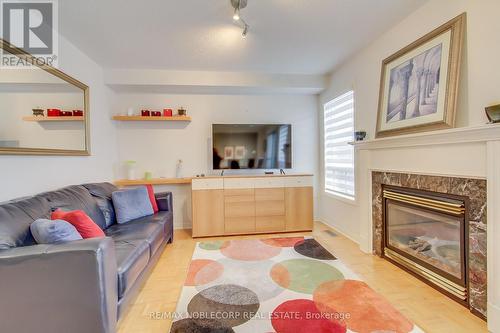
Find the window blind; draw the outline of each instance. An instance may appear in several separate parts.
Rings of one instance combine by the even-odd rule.
[[[278,160],[279,168],[282,169],[286,168],[286,156],[287,158],[286,149],[287,149],[286,144],[288,141],[288,132],[289,127],[287,126],[281,126],[279,130],[279,142],[278,146],[280,150],[279,149]]]
[[[352,199],[355,197],[355,191],[354,150],[353,146],[347,143],[353,141],[354,133],[354,92],[351,91],[338,97],[324,105],[324,151],[325,191],[330,193],[335,194]]]

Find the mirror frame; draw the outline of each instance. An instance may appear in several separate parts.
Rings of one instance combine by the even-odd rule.
[[[0,155],[39,155],[72,156],[90,156],[90,128],[89,87],[81,82],[66,74],[60,70],[45,64],[41,65],[36,62],[36,57],[0,38],[0,48],[22,59],[55,76],[78,88],[82,89],[84,94],[84,115],[85,137],[85,148],[81,150],[52,149],[48,148],[8,148],[0,147]]]

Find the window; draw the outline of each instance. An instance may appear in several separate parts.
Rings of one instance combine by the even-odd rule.
[[[338,97],[324,105],[324,161],[325,183],[325,191],[329,193],[353,200],[355,197],[354,146],[347,144],[354,140],[354,92],[351,91]]]
[[[279,150],[278,159],[278,165],[280,169],[285,169],[287,166],[287,161],[288,159],[290,163],[291,154],[290,153],[290,145],[287,143],[291,142],[289,132],[289,126],[281,126],[279,130],[279,141],[278,146]]]

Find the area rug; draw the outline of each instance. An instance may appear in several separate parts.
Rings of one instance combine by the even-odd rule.
[[[263,333],[343,333],[347,332],[370,333],[394,333],[423,332],[400,313],[384,298],[375,292],[313,238],[301,237],[254,240],[240,240],[201,242],[197,244],[184,286],[174,316],[171,333],[199,333],[203,332],[226,333],[234,332]]]

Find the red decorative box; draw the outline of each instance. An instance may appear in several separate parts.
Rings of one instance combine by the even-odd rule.
[[[152,111],[151,114],[151,116],[155,117],[159,117],[161,116],[161,112],[159,111]]]
[[[56,117],[61,116],[61,110],[59,109],[47,109],[47,116],[50,117]]]
[[[73,113],[70,111],[61,111],[61,116],[67,117],[72,116],[73,116]]]
[[[148,110],[141,110],[141,116],[147,117],[150,116],[150,111]]]
[[[172,117],[173,113],[172,109],[163,109],[163,116],[166,117]]]
[[[73,110],[73,116],[79,116],[79,117],[83,116],[83,111],[81,110]]]

